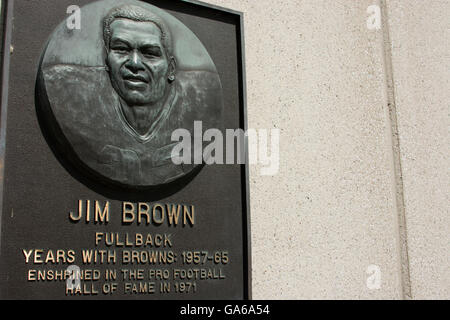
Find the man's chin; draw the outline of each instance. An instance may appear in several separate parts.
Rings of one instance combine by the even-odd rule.
[[[144,95],[140,92],[128,92],[128,94],[127,95],[123,95],[122,98],[129,106],[140,106],[151,105],[156,103],[162,99],[164,97],[158,98],[160,99],[149,98],[148,95]]]
[[[133,95],[128,95],[123,97],[123,100],[130,106],[142,106],[152,104],[155,102],[151,100],[153,99],[149,99],[139,94],[131,94]]]

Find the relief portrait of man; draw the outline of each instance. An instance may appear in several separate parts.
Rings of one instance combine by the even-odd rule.
[[[165,11],[140,1],[103,0],[81,8],[81,30],[70,30],[63,21],[52,35],[42,56],[37,79],[36,95],[38,115],[59,153],[86,172],[106,181],[130,187],[143,187],[163,185],[184,176],[194,169],[194,165],[175,165],[172,161],[172,149],[178,142],[171,140],[172,132],[179,128],[188,129],[193,134],[194,121],[202,121],[203,129],[223,127],[223,105],[222,88],[219,76],[210,56],[198,38],[183,24]]]

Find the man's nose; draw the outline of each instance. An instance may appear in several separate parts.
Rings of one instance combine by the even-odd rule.
[[[132,71],[135,72],[142,70],[146,70],[139,53],[136,50],[135,49],[131,54],[129,59],[126,64],[126,67]]]

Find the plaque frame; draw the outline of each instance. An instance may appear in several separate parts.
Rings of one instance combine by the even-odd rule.
[[[14,4],[15,0],[0,0],[1,11],[0,22],[0,33],[2,37],[0,56],[1,54],[1,83],[0,138],[0,246],[2,239],[2,219],[5,213],[3,209],[3,201],[5,178],[5,149],[6,141],[10,71],[10,60],[14,50],[12,46],[12,39],[14,12]],[[188,4],[196,8],[207,8],[214,11],[218,14],[225,14],[233,18],[235,22],[237,35],[238,63],[239,110],[240,118],[239,127],[245,131],[248,129],[246,81],[245,47],[244,24],[244,14],[241,12],[196,0],[175,0],[170,3]],[[249,167],[248,145],[246,144],[245,164],[241,165],[242,203],[242,210],[243,260],[244,300],[252,300],[252,295],[251,227],[250,220],[250,200]],[[151,4],[159,3],[158,0],[146,0]],[[165,6],[160,6],[163,10]],[[247,137],[245,139],[247,143]]]

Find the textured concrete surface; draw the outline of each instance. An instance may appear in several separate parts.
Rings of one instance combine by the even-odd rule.
[[[412,297],[416,299],[450,299],[450,250],[449,177],[449,135],[450,79],[450,1],[446,0],[389,0],[388,5],[389,26],[392,45],[392,60],[399,133],[404,191],[407,238]]]
[[[253,278],[253,299],[276,299],[349,298],[362,299],[379,298],[396,299],[402,297],[397,220],[389,117],[385,105],[385,82],[383,60],[382,31],[368,30],[366,23],[368,17],[367,8],[377,1],[351,1],[307,0],[274,2],[266,0],[208,0],[214,4],[244,12],[245,26],[249,128],[280,128],[280,172],[272,177],[259,176],[259,166],[251,168],[251,199]],[[369,265],[378,265],[381,271],[381,285],[379,289],[367,289],[366,280],[369,276],[366,272]]]

